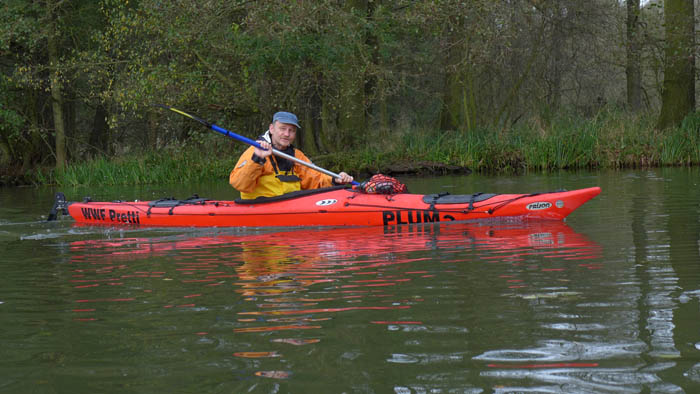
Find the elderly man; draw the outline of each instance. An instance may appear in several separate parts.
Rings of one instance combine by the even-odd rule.
[[[295,148],[292,144],[300,127],[296,115],[288,112],[276,112],[269,128],[257,141],[264,150],[251,146],[242,154],[230,175],[229,183],[240,192],[243,199],[253,199],[261,196],[270,197],[277,196],[294,191],[326,187],[353,182],[353,177],[342,171],[337,179],[289,160],[272,155],[272,148],[307,162],[311,162],[302,151]]]

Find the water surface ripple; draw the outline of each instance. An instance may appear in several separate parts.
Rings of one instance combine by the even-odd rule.
[[[443,187],[451,192],[490,191],[516,192],[601,185],[604,192],[565,222],[496,222],[414,225],[383,228],[238,229],[155,229],[76,226],[69,220],[46,224],[36,212],[50,205],[50,191],[5,189],[0,192],[0,250],[5,257],[0,285],[1,346],[0,392],[304,392],[421,393],[444,392],[696,392],[700,387],[700,266],[700,192],[697,169],[664,170],[490,178],[477,176],[408,180],[412,192],[430,192]],[[221,198],[225,191],[212,187],[212,198]]]

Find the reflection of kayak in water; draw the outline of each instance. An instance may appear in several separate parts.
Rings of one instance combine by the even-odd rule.
[[[600,188],[596,187],[569,191],[523,194],[488,194],[480,193],[468,195],[368,194],[346,188],[337,187],[325,189],[301,191],[278,197],[250,200],[214,201],[196,197],[185,200],[166,199],[162,200],[130,202],[123,201],[109,202],[65,202],[65,198],[59,192],[54,210],[68,212],[77,222],[89,224],[161,226],[172,227],[207,227],[212,226],[227,227],[310,226],[384,226],[500,218],[540,219],[561,220],[583,204],[600,193]]]
[[[439,250],[443,254],[454,254],[454,258],[444,257],[443,262],[471,261],[473,251],[483,260],[497,259],[506,262],[516,262],[534,254],[555,256],[567,260],[585,260],[601,256],[600,246],[574,231],[562,221],[529,221],[499,222],[484,222],[435,223],[380,227],[299,228],[285,231],[247,233],[238,229],[220,230],[198,230],[185,234],[156,237],[73,241],[70,245],[73,262],[83,264],[94,262],[102,266],[127,268],[129,261],[149,260],[160,256],[167,257],[167,264],[159,266],[160,275],[172,277],[173,268],[183,283],[197,283],[214,286],[233,280],[238,287],[237,292],[249,297],[301,294],[314,285],[333,282],[344,276],[354,276],[381,271],[387,267],[433,259],[428,255],[414,252]],[[375,279],[370,274],[360,286],[376,289],[387,284],[387,278]],[[293,301],[301,305],[309,302],[320,302],[318,298],[307,299],[301,296]],[[266,298],[272,307],[282,299]],[[345,284],[346,291],[361,284]],[[135,275],[150,275],[139,271]]]
[[[278,261],[284,260],[283,256],[297,260],[307,258],[342,259],[355,256],[445,248],[449,249],[469,247],[488,250],[538,249],[581,248],[588,250],[597,250],[598,246],[582,235],[575,232],[562,221],[534,221],[490,222],[435,223],[377,227],[301,228],[285,231],[246,234],[239,232],[218,231],[214,234],[200,235],[192,234],[147,238],[129,238],[75,241],[70,244],[73,252],[84,251],[92,256],[98,255],[110,259],[140,259],[139,255],[158,255],[176,251],[197,250],[226,247],[243,248],[242,252],[259,251],[255,255],[247,256],[249,261],[257,259],[264,260],[268,258]]]
[[[551,257],[556,262],[568,259],[596,259],[601,253],[599,246],[560,221],[488,222],[435,223],[380,227],[298,228],[285,231],[273,231],[242,229],[195,229],[177,233],[148,230],[149,236],[113,239],[80,240],[69,243],[70,264],[62,265],[71,271],[70,281],[79,299],[74,310],[82,321],[95,318],[95,306],[143,300],[169,310],[204,310],[213,305],[237,316],[232,332],[244,335],[283,333],[278,342],[299,346],[318,342],[319,338],[294,338],[322,330],[334,314],[371,314],[371,324],[420,325],[422,321],[407,311],[424,300],[425,286],[405,294],[408,284],[424,280],[431,287],[447,280],[452,283],[462,275],[496,272],[496,284],[506,284],[509,289],[526,286],[527,275],[541,259]],[[239,349],[238,357],[247,358],[275,357],[268,347]],[[567,264],[542,264],[542,271],[565,269]],[[549,273],[544,278],[561,278],[561,273]],[[577,260],[571,267],[580,267]]]

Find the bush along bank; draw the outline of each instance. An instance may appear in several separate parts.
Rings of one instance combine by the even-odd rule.
[[[337,167],[342,164],[358,173],[369,174],[379,172],[387,173],[430,172],[430,168],[439,173],[472,171],[492,173],[518,173],[532,170],[543,171],[566,169],[623,168],[700,165],[700,114],[688,116],[680,127],[661,131],[654,129],[655,118],[651,116],[636,116],[604,112],[593,118],[585,119],[574,116],[548,120],[539,118],[506,131],[483,129],[467,131],[439,131],[421,130],[402,133],[398,135],[384,135],[376,139],[384,141],[395,141],[389,146],[369,146],[363,150],[334,155],[328,155],[321,158],[324,164]]]
[[[633,116],[622,113],[602,112],[592,118],[569,117],[561,116],[551,120],[540,118],[503,130],[486,128],[464,131],[411,130],[379,132],[372,139],[383,143],[367,143],[361,148],[313,157],[315,164],[335,172],[344,171],[353,174],[360,180],[373,173],[398,174],[435,174],[480,172],[489,173],[513,173],[570,169],[659,167],[664,166],[700,166],[700,113],[688,116],[680,127],[661,131],[654,129],[654,118],[650,116]],[[227,181],[228,176],[244,146],[233,152],[212,152],[186,146],[176,150],[165,150],[116,158],[102,157],[83,162],[70,164],[63,170],[39,170],[25,175],[22,179],[34,184],[56,184],[62,186],[179,183],[191,181],[216,180]]]
[[[62,170],[52,169],[38,172],[32,177],[35,184],[53,184],[61,186],[94,185],[129,185],[183,183],[219,179],[227,177],[237,159],[226,155],[219,157],[213,157],[210,153],[192,148],[186,148],[176,151],[167,151],[152,152],[139,155],[134,154],[117,158],[98,157],[85,162],[69,164]]]

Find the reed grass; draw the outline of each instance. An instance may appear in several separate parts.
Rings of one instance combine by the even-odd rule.
[[[382,145],[373,145],[337,158],[347,165],[352,163],[352,168],[372,172],[381,172],[383,164],[406,161],[425,161],[450,164],[467,167],[475,171],[492,172],[550,171],[564,169],[623,168],[700,165],[700,114],[688,116],[680,127],[661,131],[655,129],[655,116],[648,114],[635,115],[619,111],[602,111],[592,118],[560,115],[551,119],[535,118],[507,130],[497,130],[486,128],[464,131],[415,130],[395,135],[383,135],[375,139],[382,141],[399,141],[382,149]],[[325,160],[330,167],[340,164],[334,160]]]
[[[121,185],[158,184],[215,180],[227,177],[237,158],[226,157],[218,158],[195,149],[184,149],[179,152],[163,151],[150,153],[143,155],[132,155],[112,159],[100,157],[81,163],[69,164],[64,170],[53,170],[43,175],[42,183],[50,183],[62,186],[93,185]]]
[[[622,168],[670,166],[700,166],[700,113],[689,116],[678,128],[661,131],[654,129],[655,116],[648,114],[634,115],[621,111],[602,111],[592,118],[569,115],[533,118],[505,130],[484,128],[462,131],[441,131],[425,129],[377,132],[368,140],[373,141],[362,147],[315,157],[316,164],[336,172],[344,171],[358,175],[383,172],[397,163],[429,162],[461,167],[480,172],[502,172],[553,171],[563,169]],[[215,153],[192,147],[185,147],[117,158],[100,157],[86,162],[71,164],[63,170],[38,171],[32,176],[35,182],[41,184],[57,184],[63,186],[96,185],[156,184],[213,180],[225,180],[236,161],[238,155]]]

